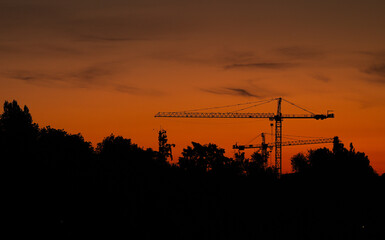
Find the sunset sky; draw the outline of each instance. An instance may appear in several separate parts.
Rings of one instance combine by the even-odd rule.
[[[322,121],[310,120],[284,120],[282,134],[315,137],[339,137],[347,147],[352,141],[356,149],[367,154],[375,171],[385,173],[385,26],[385,0],[326,0],[322,1],[298,0],[177,1],[145,0],[71,0],[62,1],[42,0],[0,0],[0,102],[15,100],[29,107],[34,120],[41,127],[48,125],[74,133],[80,133],[95,145],[111,133],[129,138],[140,146],[157,149],[157,132],[162,126],[167,132],[169,141],[176,144],[174,156],[179,156],[182,149],[194,141],[204,144],[211,142],[225,148],[228,156],[233,156],[232,144],[246,144],[262,132],[270,132],[270,122],[266,119],[179,119],[153,118],[158,111],[179,111],[227,105],[281,97],[317,113],[333,110],[336,118]],[[322,145],[283,148],[283,172],[290,172],[290,156]],[[247,111],[254,112],[276,112],[276,101]],[[282,113],[305,113],[284,103]]]

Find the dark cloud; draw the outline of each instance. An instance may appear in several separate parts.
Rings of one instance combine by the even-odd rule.
[[[192,50],[190,49],[182,49],[184,50],[178,49],[179,50],[173,49],[166,49],[168,50],[155,51],[146,56],[153,59],[157,60],[164,61],[176,62],[180,64],[189,64],[187,65],[196,64],[202,64],[204,65],[213,64],[214,61],[209,57],[198,54]]]
[[[114,91],[115,90],[119,92],[125,93],[134,94],[138,93],[140,90],[139,88],[134,87],[120,84],[116,84],[114,87]]]
[[[114,86],[113,84],[112,90],[122,93],[136,95],[156,96],[160,96],[163,95],[163,92],[149,88],[139,88],[131,86],[120,84],[115,84]]]
[[[40,42],[36,43],[29,43],[20,44],[9,41],[0,43],[0,60],[5,60],[11,57],[17,56],[21,59],[36,58],[36,56],[39,56],[39,60],[42,60],[48,58],[55,60],[57,59],[87,57],[96,51],[90,47],[87,48],[76,45],[63,44],[55,42],[51,43],[44,43]]]
[[[332,79],[331,78],[322,74],[318,73],[310,75],[315,79],[323,82],[328,82]]]
[[[244,89],[240,88],[227,88],[227,90],[231,91],[235,94],[233,95],[237,95],[251,97],[260,97],[256,95],[251,93],[248,91]]]
[[[100,79],[107,77],[112,76],[114,73],[112,69],[104,66],[95,65],[68,74],[69,78],[76,82],[90,84],[94,84]]]
[[[385,84],[385,50],[381,49],[380,49],[376,51],[358,51],[357,53],[364,56],[368,57],[370,58],[365,58],[365,62],[370,62],[364,67],[358,67],[359,71],[366,74],[368,76],[364,79],[364,81],[374,83],[378,83]]]
[[[368,74],[375,75],[382,77],[384,77],[385,79],[385,63],[381,64],[375,64],[370,66],[363,71]]]
[[[134,38],[124,37],[106,36],[88,35],[82,35],[84,36],[80,36],[76,39],[79,41],[99,42],[122,42],[141,41],[146,41],[150,39],[140,38]]]
[[[40,3],[34,1],[30,1],[23,3],[14,1],[16,2],[0,3],[0,34],[3,41],[22,41],[26,42],[38,39],[43,40],[57,34],[63,30],[69,16],[71,16],[70,12],[59,6],[56,6],[52,4]]]
[[[243,63],[258,62],[258,58],[255,52],[251,51],[241,51],[227,50],[225,51],[220,53],[217,57],[218,62],[231,63],[236,63],[240,64]]]
[[[17,70],[13,70],[7,71],[2,74],[9,78],[14,79],[21,80],[30,83],[35,84],[48,83],[55,84],[62,81],[67,83],[70,87],[72,85],[80,87],[91,87],[94,85],[101,85],[106,82],[102,80],[114,74],[114,70],[113,67],[106,63],[107,64],[98,64],[75,70],[64,72],[47,71]]]
[[[214,94],[227,95],[239,96],[248,97],[252,97],[259,98],[259,96],[250,92],[251,91],[241,88],[234,88],[224,87],[226,88],[208,89],[201,89],[202,91]]]
[[[25,70],[13,70],[11,71],[6,71],[3,75],[8,78],[13,79],[20,80],[28,83],[35,84],[39,85],[47,81],[61,81],[63,77],[59,75],[61,74],[54,74],[37,72]]]
[[[381,83],[385,84],[385,63],[380,63],[378,64],[373,64],[367,67],[366,69],[362,70],[365,73],[370,75],[374,77],[374,78],[369,81],[380,83]]]
[[[269,69],[278,70],[290,68],[291,68],[297,65],[292,63],[278,62],[260,62],[256,63],[251,63],[233,64],[224,66],[224,69]]]
[[[362,80],[369,83],[376,83],[385,84],[385,50],[381,49],[377,50],[365,51],[357,51],[353,53],[360,54],[365,62],[364,68],[363,66],[362,68],[362,64],[356,68],[362,73],[365,73],[366,75]]]
[[[104,42],[112,43],[165,38],[177,36],[197,30],[203,21],[198,21],[194,18],[194,14],[187,11],[187,7],[179,7],[175,6],[171,3],[167,4],[151,4],[147,6],[139,1],[99,1],[96,3],[90,0],[57,2],[47,1],[18,1],[7,1],[0,3],[0,41],[9,40],[14,40],[26,42],[33,41],[65,40],[69,41],[76,40]]]
[[[306,47],[293,46],[291,47],[284,47],[276,49],[276,52],[283,56],[295,59],[312,59],[321,57],[324,53],[318,49]]]
[[[3,72],[2,75],[7,78],[22,81],[30,84],[47,87],[72,88],[102,89],[111,90],[123,93],[132,94],[150,94],[159,95],[159,92],[149,90],[145,90],[132,86],[111,81],[108,78],[114,74],[112,68],[104,67],[98,65],[94,65],[82,69],[69,72],[56,72],[40,71],[42,72],[27,70],[15,70]]]
[[[364,55],[374,57],[376,59],[385,59],[385,50],[380,50],[376,51],[360,51],[357,53]]]

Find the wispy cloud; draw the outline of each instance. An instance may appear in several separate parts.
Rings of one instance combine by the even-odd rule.
[[[241,88],[236,88],[224,87],[224,88],[206,89],[201,89],[201,91],[202,91],[214,94],[227,95],[239,96],[248,97],[253,97],[258,98],[259,96],[253,93],[248,90]]]
[[[316,48],[306,47],[294,46],[290,46],[292,47],[285,47],[279,48],[275,50],[280,55],[294,59],[304,60],[318,58],[326,54],[322,51]]]
[[[385,63],[380,63],[382,64],[374,64],[370,66],[363,70],[366,73],[371,75],[375,75],[385,79]]]
[[[113,86],[113,90],[123,93],[133,94],[137,94],[142,90],[136,87],[130,86],[129,86],[121,84],[116,84]]]
[[[143,41],[147,41],[151,39],[141,38],[135,38],[116,36],[107,36],[89,35],[81,35],[79,36],[75,39],[79,41],[94,42],[116,42],[116,43],[120,42],[124,42]]]
[[[367,74],[368,78],[365,78],[365,81],[368,82],[374,83],[385,84],[385,62],[380,62],[378,63],[372,64],[363,69],[359,69],[364,73]]]
[[[20,80],[31,84],[35,84],[39,85],[47,81],[60,81],[64,78],[59,74],[44,73],[26,70],[11,70],[3,73],[2,75],[6,77],[11,79]]]
[[[155,89],[149,88],[140,88],[132,86],[130,86],[122,84],[113,84],[111,89],[118,92],[133,95],[137,95],[156,96],[162,96],[163,94],[164,93],[160,91]]]
[[[221,63],[239,63],[237,64],[248,63],[256,62],[260,61],[259,57],[257,55],[254,51],[248,50],[241,51],[231,50],[225,50],[224,52],[220,52],[216,57],[217,61]]]
[[[49,82],[52,84],[62,81],[66,82],[69,86],[73,85],[78,86],[88,87],[94,85],[99,85],[103,83],[101,80],[105,78],[114,74],[113,66],[106,64],[97,64],[78,69],[74,69],[69,71],[61,71],[39,70],[10,70],[3,73],[6,77],[13,79],[21,80],[33,84],[40,84],[43,82]]]
[[[227,90],[231,91],[236,95],[244,96],[249,97],[260,97],[244,89],[240,88],[227,88]]]
[[[376,51],[360,51],[357,53],[364,55],[373,57],[374,59],[383,60],[385,59],[385,50],[378,50]]]
[[[224,66],[224,69],[269,69],[279,70],[284,69],[291,68],[295,66],[296,66],[296,64],[284,62],[257,62],[255,63],[250,63],[232,64]]]
[[[113,67],[108,67],[108,63],[106,66],[98,65],[93,65],[80,69],[67,72],[58,72],[23,70],[12,70],[0,73],[7,78],[22,81],[26,83],[45,87],[66,88],[76,88],[99,89],[104,89],[110,91],[114,91],[122,93],[131,94],[160,95],[162,93],[155,90],[140,88],[132,85],[111,81],[110,77],[115,75]]]
[[[88,84],[95,84],[97,81],[106,77],[112,76],[114,73],[113,69],[109,67],[105,66],[96,65],[92,65],[92,66],[87,67],[71,73],[67,74],[67,76],[71,79],[76,82]]]
[[[374,51],[359,51],[355,53],[357,53],[366,58],[364,58],[365,63],[357,67],[358,70],[362,73],[366,74],[366,75],[362,80],[367,82],[370,83],[376,83],[385,84],[385,50],[381,49]],[[363,65],[364,67],[361,66]]]
[[[331,78],[323,74],[319,73],[313,73],[315,74],[311,74],[311,78],[312,77],[317,80],[320,81],[324,82],[328,82],[332,79]]]

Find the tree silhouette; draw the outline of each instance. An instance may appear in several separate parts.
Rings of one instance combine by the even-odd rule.
[[[115,137],[112,133],[111,135],[105,138],[104,138],[102,142],[97,144],[97,146],[96,150],[101,156],[110,155],[118,156],[122,158],[129,156],[136,152],[140,151],[139,147],[131,142],[131,139],[127,139],[122,137],[123,136],[117,136]]]
[[[168,144],[165,131],[158,132],[159,152],[140,147],[130,139],[111,134],[98,143],[96,149],[79,134],[71,134],[61,129],[55,129],[49,126],[40,128],[34,123],[27,107],[22,108],[14,101],[4,103],[4,111],[0,117],[0,129],[1,171],[4,178],[3,198],[4,218],[8,224],[2,226],[11,230],[15,237],[25,238],[38,237],[59,239],[84,238],[129,238],[139,234],[146,239],[166,237],[176,239],[281,239],[285,238],[302,239],[341,239],[384,239],[385,235],[383,230],[385,209],[382,191],[385,185],[385,173],[378,177],[370,165],[369,158],[363,153],[356,150],[351,143],[348,149],[336,138],[332,150],[322,148],[294,155],[291,162],[295,174],[284,174],[278,180],[275,170],[266,166],[266,158],[255,152],[249,159],[243,153],[237,152],[233,159],[224,156],[225,151],[212,143],[204,145],[194,142],[184,149],[177,165],[169,165],[166,159],[173,144]]]
[[[298,173],[302,173],[308,170],[309,166],[310,165],[308,160],[306,156],[303,153],[299,153],[295,155],[291,158],[291,163],[292,169],[293,171]]]
[[[313,150],[309,150],[308,156],[308,160],[310,165],[311,170],[314,172],[323,173],[330,172],[328,173],[335,172],[340,172],[340,166],[336,160],[333,154],[329,149],[325,148],[318,148],[320,149]]]
[[[93,148],[90,142],[85,141],[81,134],[70,134],[63,130],[59,129],[55,129],[49,126],[40,129],[37,141],[37,153],[40,161],[50,168],[50,171],[59,171],[63,174],[70,174],[75,175],[84,170],[89,166],[93,152]]]
[[[3,194],[7,203],[3,203],[6,209],[4,215],[8,222],[13,222],[20,229],[28,230],[35,230],[25,222],[42,223],[41,218],[36,216],[45,216],[45,210],[41,208],[41,205],[44,187],[41,186],[43,176],[39,175],[42,171],[48,169],[43,167],[36,155],[37,151],[37,146],[36,142],[39,132],[38,124],[33,123],[31,114],[26,106],[22,109],[14,99],[12,102],[5,101],[4,106],[4,110],[0,117],[0,137],[1,171],[4,182]],[[37,215],[36,209],[40,209],[40,215]]]
[[[0,150],[5,157],[8,158],[22,158],[26,157],[26,153],[31,153],[34,149],[34,145],[38,132],[38,124],[33,123],[31,115],[27,106],[25,106],[22,110],[16,101],[14,100],[11,102],[5,101],[4,106],[4,110],[0,118]]]
[[[102,142],[97,144],[96,152],[101,162],[101,172],[112,178],[118,177],[125,177],[139,170],[144,171],[144,169],[148,163],[148,162],[152,160],[152,156],[148,156],[145,150],[132,143],[131,139],[127,139],[121,136],[114,136],[112,133],[109,137],[104,138]]]
[[[102,142],[97,144],[96,153],[101,162],[101,172],[103,172],[109,176],[113,177],[121,177],[126,178],[130,175],[149,174],[157,168],[163,168],[168,167],[168,163],[157,158],[157,153],[149,148],[145,150],[136,144],[132,143],[131,139],[127,139],[121,136],[115,136],[112,134],[105,138]]]
[[[178,164],[181,169],[190,171],[207,172],[219,172],[230,166],[231,159],[224,156],[225,150],[220,148],[216,145],[211,143],[204,145],[194,142],[192,142],[192,146],[193,147],[189,146],[183,150],[182,155],[179,160]]]
[[[267,166],[267,162],[268,156],[264,156],[257,151],[251,155],[250,159],[246,159],[245,164],[245,171],[246,175],[250,177],[255,179],[256,178],[261,180],[264,179],[272,179],[276,178],[277,174],[277,173],[273,167],[271,167]]]
[[[232,162],[232,168],[238,176],[239,175],[246,175],[247,173],[247,169],[249,161],[249,159],[246,159],[245,156],[245,152],[241,152],[239,151],[234,153],[234,159]]]
[[[309,172],[313,174],[332,177],[345,178],[347,177],[351,179],[356,178],[356,179],[365,178],[376,176],[376,174],[371,166],[368,158],[364,153],[356,151],[352,143],[349,150],[344,147],[344,144],[339,141],[338,137],[335,137],[333,144],[333,152],[326,148],[321,148],[314,150],[309,150],[306,156],[302,154],[298,154],[292,157],[291,162],[293,171],[300,173]]]

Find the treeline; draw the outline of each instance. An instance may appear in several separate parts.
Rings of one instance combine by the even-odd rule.
[[[15,237],[34,237],[58,239],[95,238],[121,239],[125,238],[142,239],[152,239],[164,237],[175,239],[356,239],[380,239],[385,237],[384,230],[384,175],[380,176],[373,170],[366,155],[355,150],[352,144],[348,150],[336,137],[332,150],[323,148],[296,155],[291,159],[294,172],[278,178],[276,169],[266,166],[266,157],[255,152],[249,159],[239,152],[232,158],[224,157],[224,150],[215,145],[194,143],[184,149],[177,165],[171,165],[167,160],[171,155],[172,144],[168,143],[165,131],[159,131],[159,147],[157,151],[140,147],[129,139],[112,135],[106,137],[95,149],[79,134],[70,134],[63,130],[49,127],[40,128],[33,120],[27,107],[21,108],[17,102],[4,102],[4,110],[0,118],[0,138],[1,168],[4,179],[3,203],[4,215],[7,223],[4,227]]]

